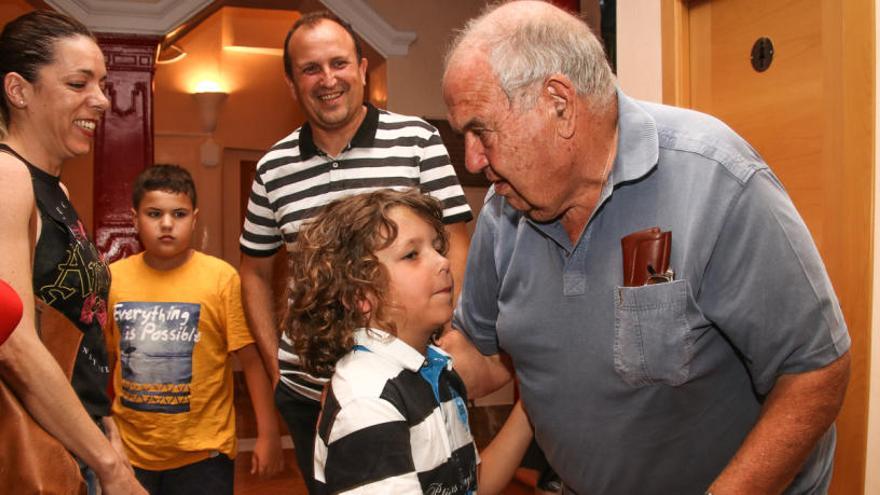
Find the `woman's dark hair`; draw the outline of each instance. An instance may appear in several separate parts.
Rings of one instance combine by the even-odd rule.
[[[23,78],[32,83],[36,82],[39,70],[54,61],[55,53],[55,44],[62,39],[79,36],[84,36],[94,40],[94,36],[86,26],[72,18],[57,12],[45,10],[37,10],[22,15],[5,25],[0,35],[0,84],[4,81],[7,74],[14,72],[20,74]],[[2,124],[8,124],[9,110],[4,87],[0,86],[0,116],[2,116]]]

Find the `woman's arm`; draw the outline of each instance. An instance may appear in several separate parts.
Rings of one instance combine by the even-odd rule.
[[[251,474],[257,474],[261,476],[271,476],[283,470],[283,455],[281,449],[280,436],[271,385],[259,353],[255,344],[249,344],[234,352],[242,367],[256,418],[258,435],[252,458]]]
[[[0,378],[10,387],[37,422],[98,474],[105,492],[110,495],[118,493],[145,493],[120,457],[88,415],[57,363],[38,338],[34,325],[34,303],[32,297],[22,297],[24,306],[21,322],[5,344],[0,347]],[[35,213],[33,192],[30,174],[22,163],[0,153],[0,183],[5,185],[4,192],[0,197],[0,250],[0,276],[21,295],[33,294],[31,274],[32,250],[30,235],[31,218]]]

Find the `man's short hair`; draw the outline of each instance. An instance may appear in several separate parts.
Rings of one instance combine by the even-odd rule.
[[[322,10],[305,14],[296,21],[290,29],[285,37],[283,49],[283,58],[284,70],[289,80],[293,81],[293,77],[291,63],[292,63],[289,45],[291,39],[295,31],[302,27],[308,28],[312,28],[324,20],[336,23],[345,29],[354,43],[358,64],[363,57],[363,52],[361,44],[351,25],[329,11]]]
[[[503,4],[489,6],[479,17],[472,19],[456,37],[447,53],[445,65],[462,44],[468,45],[463,49],[470,49],[475,46],[488,53],[488,61],[504,92],[511,102],[526,95],[528,89],[556,73],[563,74],[571,80],[578,94],[588,98],[598,108],[603,108],[610,102],[615,90],[614,76],[607,61],[603,46],[583,20],[548,4],[548,11],[534,16],[525,16],[512,19],[487,18]]]
[[[185,168],[172,164],[157,164],[143,170],[135,179],[132,196],[133,208],[137,210],[141,201],[146,193],[152,191],[160,191],[172,193],[185,194],[191,199],[193,209],[197,208],[197,198],[195,185],[191,175]]]

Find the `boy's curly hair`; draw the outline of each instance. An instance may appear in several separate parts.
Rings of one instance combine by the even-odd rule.
[[[300,229],[290,255],[290,266],[287,296],[288,307],[283,320],[283,331],[290,337],[306,371],[316,376],[330,377],[339,358],[351,350],[354,344],[353,334],[356,329],[369,326],[370,322],[384,330],[396,334],[396,326],[387,318],[388,292],[388,272],[374,253],[391,245],[398,235],[398,227],[388,214],[394,207],[408,207],[437,231],[440,252],[445,254],[448,242],[442,219],[442,207],[438,201],[413,189],[402,191],[383,189],[337,200],[327,204]],[[371,305],[370,313],[362,313],[360,303],[369,298]]]

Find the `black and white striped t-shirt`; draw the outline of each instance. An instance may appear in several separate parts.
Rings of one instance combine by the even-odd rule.
[[[427,357],[396,338],[382,331],[361,329],[355,335],[356,348],[337,363],[319,423],[314,455],[314,474],[322,493],[395,494],[429,493],[449,495],[475,493],[477,488],[476,469],[479,458],[468,425],[465,390],[460,378],[452,369],[449,356],[436,347],[429,346]]]
[[[367,115],[348,146],[336,157],[330,157],[316,147],[308,122],[274,145],[258,163],[240,241],[240,249],[245,254],[258,257],[272,256],[284,243],[289,248],[294,241],[302,222],[312,217],[320,207],[336,198],[386,187],[399,188],[415,187],[441,201],[443,208],[444,222],[448,224],[468,221],[474,218],[436,128],[421,119],[379,110],[367,103]],[[282,335],[279,351],[279,360],[282,384],[292,391],[314,400],[319,400],[325,379],[312,376],[304,372],[288,338]]]

